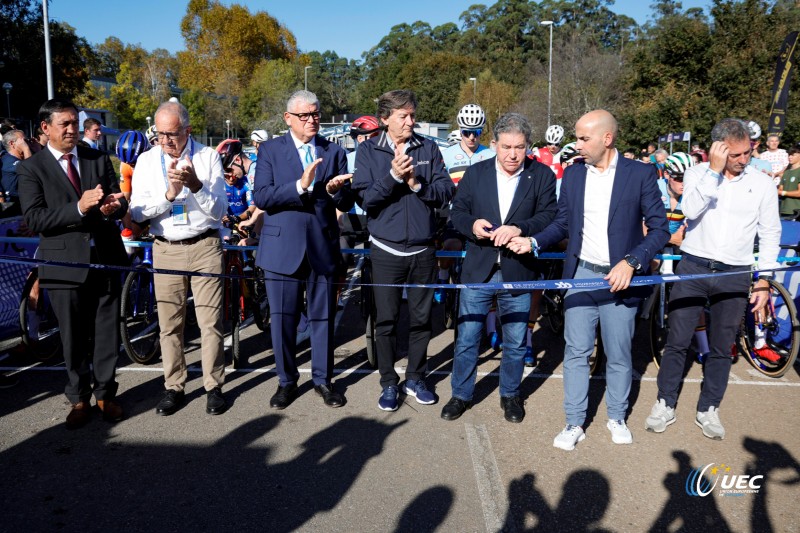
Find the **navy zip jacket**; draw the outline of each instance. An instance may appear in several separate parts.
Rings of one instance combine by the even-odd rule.
[[[422,185],[418,193],[413,192],[405,182],[400,183],[390,175],[391,163],[395,156],[393,148],[389,145],[386,131],[360,144],[356,156],[352,190],[356,193],[359,205],[366,211],[368,230],[371,236],[397,250],[403,252],[415,251],[433,244],[436,227],[435,220],[435,209],[445,207],[454,195],[455,187],[446,170],[440,150],[435,143],[415,134],[408,142],[407,154],[413,159],[417,181]]]

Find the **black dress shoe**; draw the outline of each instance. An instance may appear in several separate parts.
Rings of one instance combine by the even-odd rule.
[[[293,383],[285,386],[279,386],[276,392],[270,400],[270,407],[277,409],[284,409],[290,405],[296,396],[297,388],[296,384]]]
[[[325,405],[335,408],[340,407],[344,404],[344,396],[332,389],[331,385],[323,384],[314,386],[315,392],[323,398]]]
[[[228,406],[222,392],[220,387],[215,387],[215,388],[207,392],[207,402],[206,413],[213,415],[218,415],[224,413],[227,409]]]
[[[525,414],[522,400],[517,395],[512,397],[501,397],[501,406],[504,410],[505,419],[510,422],[515,423],[519,423],[523,421]]]
[[[168,416],[174,413],[183,405],[185,396],[184,391],[178,391],[170,389],[165,391],[164,396],[157,406],[156,411],[157,415]]]
[[[453,396],[443,407],[441,413],[441,418],[450,421],[458,419],[470,406],[471,404]]]

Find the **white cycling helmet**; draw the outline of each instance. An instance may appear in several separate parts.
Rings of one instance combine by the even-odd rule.
[[[750,139],[754,141],[761,137],[762,132],[761,128],[756,122],[751,120],[746,125],[750,135]]]
[[[677,175],[682,176],[686,170],[694,165],[694,162],[691,156],[683,152],[675,152],[666,159],[665,165],[667,172],[674,176]]]
[[[253,142],[259,143],[267,141],[269,138],[268,132],[263,129],[259,129],[252,132],[250,137]]]
[[[454,145],[460,143],[462,139],[461,135],[460,130],[455,130],[451,132],[450,132],[447,137],[446,139],[449,145]]]
[[[460,129],[479,129],[484,127],[486,122],[485,114],[482,108],[476,104],[467,104],[460,109],[457,116],[457,122]]]
[[[559,145],[563,139],[564,135],[564,128],[559,125],[552,125],[547,128],[545,135],[545,139],[548,144],[552,144]]]
[[[145,134],[147,139],[152,145],[156,145],[158,137],[158,133],[155,125],[153,124],[147,129]]]

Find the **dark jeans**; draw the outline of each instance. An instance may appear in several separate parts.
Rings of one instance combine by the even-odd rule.
[[[658,398],[665,400],[667,406],[674,407],[677,402],[678,391],[682,377],[688,348],[706,301],[710,301],[710,314],[709,343],[711,351],[705,362],[702,388],[697,407],[698,411],[707,411],[710,406],[719,407],[726,389],[732,362],[731,348],[743,316],[752,279],[749,266],[742,266],[742,275],[732,275],[677,282],[672,288],[669,301],[669,332],[657,380],[659,389]],[[705,274],[713,272],[702,265],[683,259],[676,268],[676,274]]]
[[[376,310],[376,341],[378,366],[381,377],[381,387],[399,384],[399,377],[394,368],[396,357],[396,342],[397,326],[403,289],[399,287],[373,287]],[[373,273],[373,282],[377,284],[429,284],[434,282],[435,272],[435,250],[431,248],[412,256],[395,256],[373,245],[371,249],[371,258]],[[409,340],[406,378],[413,380],[423,379],[427,371],[427,350],[431,335],[431,309],[434,289],[407,288],[407,297],[409,316]]]

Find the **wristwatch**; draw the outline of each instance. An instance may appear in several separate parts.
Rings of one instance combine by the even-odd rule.
[[[637,272],[641,270],[641,265],[639,261],[633,256],[629,254],[624,257],[624,259],[629,266],[633,268]]]

